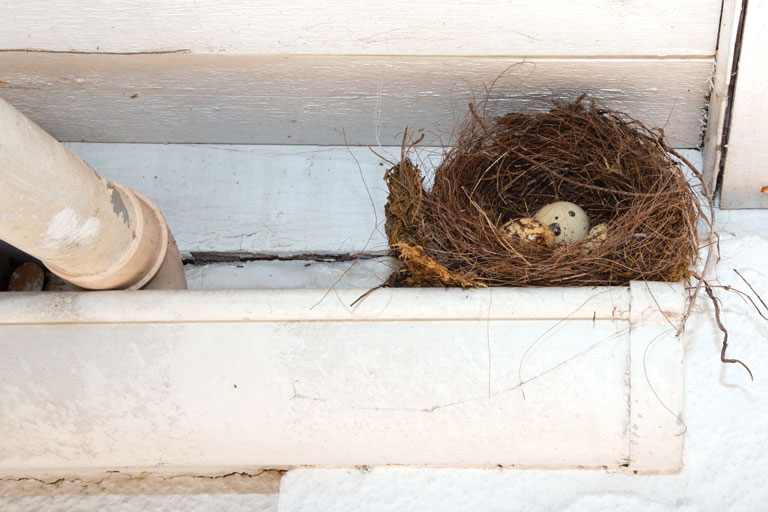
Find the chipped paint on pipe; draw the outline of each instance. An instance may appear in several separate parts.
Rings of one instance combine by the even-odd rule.
[[[130,225],[130,218],[126,207],[119,193],[115,188],[113,184],[108,183],[106,187],[112,191],[111,196],[111,200],[113,207],[113,211],[118,217],[122,216],[124,224]]]
[[[172,240],[162,214],[147,198],[116,183],[110,182],[8,103],[0,98],[0,219],[0,238],[43,261],[50,270],[81,287],[91,289],[139,288],[151,281],[165,261]],[[172,263],[174,279],[164,280],[166,286],[186,288],[180,261]]]

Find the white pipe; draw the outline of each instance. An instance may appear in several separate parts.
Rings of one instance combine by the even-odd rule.
[[[144,287],[168,289],[187,288],[182,265],[176,247],[161,213],[153,203],[143,196],[117,183],[108,181],[42,129],[6,102],[0,99],[0,238],[39,259],[54,273],[83,288],[92,289],[140,288]]]

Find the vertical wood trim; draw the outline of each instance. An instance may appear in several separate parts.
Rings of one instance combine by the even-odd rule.
[[[734,61],[734,53],[742,9],[743,0],[724,0],[720,24],[718,44],[714,74],[712,78],[708,109],[709,115],[703,150],[703,173],[712,191],[718,178],[722,153],[722,142],[725,125],[727,108]]]

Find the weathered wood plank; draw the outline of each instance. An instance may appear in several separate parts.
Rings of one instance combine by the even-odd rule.
[[[716,62],[709,101],[706,135],[704,140],[702,172],[711,188],[715,187],[720,170],[722,151],[723,134],[726,127],[726,112],[729,101],[729,91],[731,86],[735,47],[742,8],[742,0],[724,0],[720,28]]]
[[[541,108],[554,99],[571,99],[588,90],[612,107],[636,116],[650,126],[663,127],[676,147],[697,147],[713,59],[537,59],[509,68],[523,58],[398,57],[163,55],[89,55],[14,52],[0,54],[0,95],[61,140],[101,142],[277,144],[400,144],[404,127],[427,133],[427,142],[448,139],[457,119],[463,119],[469,102],[484,97],[485,87],[497,80],[488,104],[497,111]]]
[[[23,1],[3,0],[0,5],[4,20],[0,48],[98,52],[134,52],[187,50],[206,53],[313,54],[501,55],[696,55],[714,55],[721,3],[717,0],[643,0],[625,1],[585,0],[578,2],[567,0],[491,0],[480,3],[463,0],[392,0],[384,4],[375,0],[316,2],[312,0],[292,1],[270,0],[230,2],[170,0],[119,0],[107,2],[62,1],[52,10],[50,3],[42,0]]]
[[[383,223],[387,191],[383,179],[385,168],[369,149],[356,147],[194,145],[103,144],[67,143],[71,149],[109,179],[119,181],[145,194],[158,204],[164,214],[183,254],[200,251],[239,252],[285,256],[299,254],[346,254],[364,251],[382,254],[388,250]],[[400,147],[385,147],[376,150],[395,160],[399,158]],[[692,151],[685,153],[697,166],[700,162],[700,152]],[[424,158],[429,157],[432,150],[424,148]]]
[[[383,181],[384,167],[379,165],[379,159],[367,148],[299,146],[165,145],[127,144],[90,144],[70,143],[69,147],[107,178],[121,182],[148,195],[163,212],[182,254],[207,251],[286,255],[313,253],[344,254],[365,251],[383,253],[388,250],[383,224],[387,192]],[[392,155],[400,148],[388,148]]]
[[[266,260],[204,264],[198,265],[185,265],[185,272],[189,289],[293,289],[312,288],[316,289],[349,288],[371,289],[382,284],[398,266],[397,260],[387,257],[350,261],[284,260]]]
[[[768,46],[768,0],[754,0],[749,2],[746,15],[732,109],[730,130],[723,172],[723,185],[720,204],[722,208],[768,208],[768,169],[766,165],[768,158],[768,129],[765,116],[765,103],[768,98],[768,63],[765,50]]]

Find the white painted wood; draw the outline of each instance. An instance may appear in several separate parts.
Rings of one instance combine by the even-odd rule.
[[[382,254],[388,251],[383,222],[387,193],[383,178],[385,167],[379,165],[379,158],[366,148],[300,146],[149,145],[136,144],[67,144],[73,151],[106,176],[144,193],[161,209],[182,253],[213,251],[284,255],[311,253],[344,254],[364,251]],[[399,148],[385,148],[386,152],[399,155]]]
[[[103,3],[66,0],[51,8],[50,2],[2,0],[0,7],[5,21],[0,39],[0,48],[98,52],[190,51],[212,53],[307,54],[503,55],[713,55],[721,3],[716,0],[641,0],[629,2],[546,0],[537,2],[493,0],[480,3],[461,0],[393,0],[384,5],[374,0],[350,2],[342,0],[285,2],[277,0],[222,2],[207,0],[190,3],[183,0],[120,0]]]
[[[684,382],[684,351],[683,340],[675,335],[677,326],[683,314],[686,301],[679,284],[634,282],[630,284],[632,301],[630,316],[631,329],[630,378],[631,393],[630,414],[630,470],[646,472],[658,470],[662,466],[668,471],[677,471],[681,468],[685,426],[683,420]]]
[[[198,262],[185,265],[184,269],[188,289],[201,290],[268,289],[294,289],[313,288],[317,289],[346,288],[370,289],[383,284],[400,265],[397,259],[384,256],[352,260],[326,261],[314,259],[282,260],[267,259],[252,261],[236,261],[205,263]],[[62,283],[51,287],[50,291],[77,291],[79,288]],[[0,267],[0,273],[8,271],[4,267]]]
[[[325,289],[199,290],[177,290],[108,291],[96,293],[79,292],[7,293],[0,303],[0,325],[27,324],[158,323],[231,322],[272,322],[460,320],[464,321],[548,319],[591,320],[627,320],[629,316],[629,297],[627,287],[590,287],[584,288],[495,288],[465,290],[450,288],[389,288],[376,291],[353,307],[348,306],[368,289],[340,289],[330,293]]]
[[[309,253],[344,254],[364,251],[380,254],[388,252],[383,223],[387,193],[383,178],[385,169],[376,155],[366,148],[350,147],[189,145],[97,144],[70,143],[66,145],[105,176],[143,193],[160,207],[183,255],[202,251],[241,252],[284,256]],[[439,159],[439,150],[427,148],[421,155],[427,169]],[[375,150],[394,160],[399,159],[400,147],[384,147]],[[700,165],[702,155],[697,151],[685,151],[684,155],[696,165]]]
[[[399,265],[396,259],[384,257],[352,261],[342,261],[330,262],[310,260],[295,260],[283,261],[275,260],[217,263],[184,266],[189,289],[233,289],[288,288],[356,288],[369,289],[382,284]]]
[[[734,94],[729,138],[723,178],[723,185],[720,204],[721,208],[768,208],[768,187],[768,169],[765,164],[768,159],[768,128],[765,117],[765,103],[768,98],[768,61],[764,50],[768,47],[768,0],[751,0],[746,11],[738,74]]]
[[[239,323],[0,326],[2,338],[20,342],[2,344],[0,422],[4,453],[1,468],[114,467],[163,464],[254,465],[312,465],[391,464],[569,466],[618,466],[627,460],[627,388],[624,378],[629,343],[625,322],[571,322],[543,338],[546,349],[537,351],[523,366],[526,397],[517,389],[519,356],[555,322],[494,322],[490,325],[492,396],[488,396],[487,322],[388,322]]]
[[[728,94],[731,83],[734,60],[734,52],[739,23],[742,9],[742,0],[724,0],[721,18],[714,76],[712,80],[708,110],[707,129],[704,142],[702,172],[706,178],[711,189],[713,190],[719,173],[722,154],[723,133],[725,129],[725,117],[729,98]]]
[[[630,440],[630,403],[634,404],[634,379],[627,380],[636,337],[630,335],[631,304],[636,304],[628,288],[445,290],[384,290],[374,293],[353,314],[338,300],[325,300],[315,310],[308,307],[323,290],[277,290],[211,292],[177,291],[17,294],[0,302],[0,471],[68,468],[104,468],[163,465],[252,466],[383,464],[425,464],[461,466],[586,467],[632,468]],[[641,469],[671,470],[669,457],[659,456]],[[655,429],[653,418],[636,416],[631,426],[647,432]],[[657,436],[652,452],[658,455],[678,440]],[[360,290],[341,290],[346,302]],[[662,293],[682,296],[681,285]],[[660,296],[661,305],[677,302]]]
[[[425,143],[449,142],[452,129],[467,113],[467,104],[484,96],[484,89],[498,78],[490,100],[490,107],[498,112],[550,106],[552,99],[574,99],[587,90],[614,108],[634,116],[653,127],[663,127],[674,147],[697,147],[700,136],[707,85],[713,67],[713,58],[669,59],[538,58],[519,64],[525,57],[395,57],[373,56],[180,55],[93,55],[8,52],[0,54],[0,95],[61,140],[101,142],[365,145],[369,144],[400,145],[406,125],[416,134],[426,133]]]

